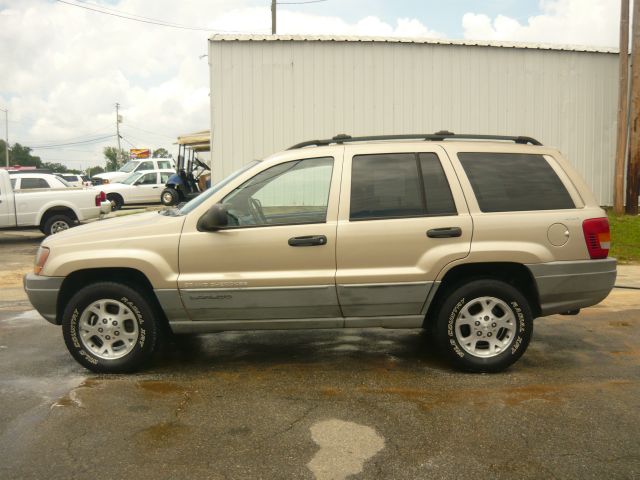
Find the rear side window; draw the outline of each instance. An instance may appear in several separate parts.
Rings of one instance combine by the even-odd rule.
[[[20,189],[31,189],[46,188],[50,188],[49,184],[45,179],[39,178],[21,178]]]
[[[158,168],[161,169],[171,169],[171,164],[169,161],[165,160],[158,160]]]
[[[476,152],[466,152],[457,154],[473,189],[482,212],[524,211],[566,209],[574,209],[575,205],[565,187],[545,158],[541,155],[531,154]]]
[[[391,154],[357,155],[353,157],[350,214],[350,220],[360,220],[425,216],[432,215],[456,215],[456,211],[449,185],[437,155],[430,153],[395,153]]]

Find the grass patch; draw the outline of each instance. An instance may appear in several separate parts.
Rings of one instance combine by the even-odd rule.
[[[617,258],[619,262],[630,263],[640,263],[640,216],[616,216],[612,211],[608,211],[608,215],[611,232],[611,245],[610,256]]]

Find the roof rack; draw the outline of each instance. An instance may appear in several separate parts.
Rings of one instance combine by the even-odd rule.
[[[383,135],[354,137],[344,134],[337,135],[330,139],[305,141],[288,148],[288,150],[298,149],[309,146],[325,146],[333,144],[386,140],[413,140],[436,141],[442,141],[446,139],[481,140],[489,140],[511,141],[518,144],[529,144],[539,146],[543,145],[539,141],[531,137],[525,136],[482,135],[476,134],[457,134],[447,131],[440,131],[433,134],[417,134],[395,135]]]

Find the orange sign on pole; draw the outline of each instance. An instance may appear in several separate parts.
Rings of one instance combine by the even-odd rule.
[[[151,153],[150,149],[130,149],[130,158],[133,159],[143,159],[150,158],[151,154]]]

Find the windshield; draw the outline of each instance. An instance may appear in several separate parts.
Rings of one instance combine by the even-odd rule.
[[[118,183],[120,183],[126,184],[130,185],[134,183],[142,174],[136,172],[130,175],[125,179]]]
[[[118,171],[128,173],[132,172],[139,163],[139,161],[131,161],[127,163]]]
[[[187,214],[209,198],[232,180],[252,167],[258,164],[259,160],[255,160],[250,162],[221,181],[211,187],[206,191],[184,205],[179,211],[180,214]]]

